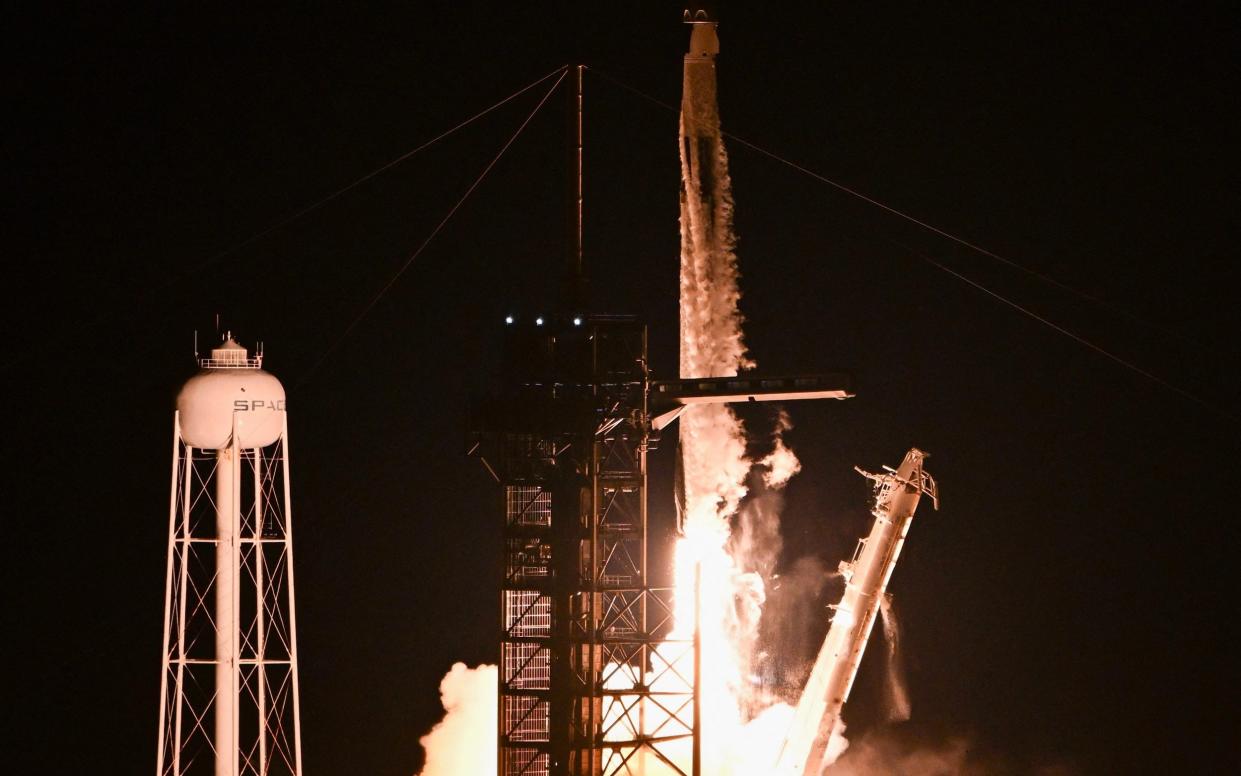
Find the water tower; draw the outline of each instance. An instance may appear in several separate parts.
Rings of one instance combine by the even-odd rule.
[[[228,334],[220,345],[199,361],[200,371],[186,382],[177,397],[174,423],[158,748],[156,776],[302,774],[286,406],[283,385],[262,368],[262,352],[252,356]]]

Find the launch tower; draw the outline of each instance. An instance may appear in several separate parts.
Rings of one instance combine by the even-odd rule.
[[[780,378],[731,377],[657,382],[649,378],[646,325],[630,317],[598,315],[511,322],[507,325],[503,374],[498,392],[478,404],[470,448],[501,485],[504,554],[501,578],[498,773],[502,776],[603,776],[642,772],[640,764],[660,761],[673,773],[685,773],[696,731],[694,641],[667,639],[674,612],[671,588],[652,586],[648,573],[646,457],[654,435],[689,404],[850,397],[847,377],[839,374]]]
[[[679,672],[687,680],[692,673],[692,644],[663,642],[673,611],[670,589],[650,587],[647,572],[646,458],[649,442],[647,333],[645,325],[626,317],[593,316],[511,323],[507,328],[504,376],[499,394],[481,404],[472,454],[479,456],[502,486],[504,561],[501,585],[498,773],[503,776],[625,773],[627,763],[651,755],[664,760],[663,747],[692,735],[692,687],[682,680],[679,693],[654,690],[659,672]],[[666,718],[660,731],[645,736],[641,717],[657,705]]]
[[[646,325],[630,317],[578,314],[585,306],[583,269],[582,72],[579,65],[570,99],[571,185],[565,315],[507,319],[502,378],[495,394],[477,404],[469,452],[480,459],[501,486],[497,511],[502,517],[503,557],[500,579],[497,775],[502,776],[607,776],[652,773],[700,776],[699,628],[678,624],[675,639],[673,588],[653,586],[648,564],[647,453],[658,434],[691,404],[849,397],[849,380],[840,374],[758,378],[731,371],[689,369],[684,380],[652,382],[648,361]],[[697,5],[686,11],[685,20],[693,25],[685,78],[703,82],[697,94],[714,104],[714,15]]]

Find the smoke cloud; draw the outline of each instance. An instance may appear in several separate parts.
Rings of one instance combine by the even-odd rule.
[[[680,128],[682,176],[681,201],[681,373],[683,377],[728,376],[753,365],[746,354],[741,331],[742,316],[737,305],[740,297],[733,225],[733,202],[727,155],[723,141],[718,110],[714,63],[686,63]]]
[[[988,773],[967,763],[969,748],[965,739],[953,739],[936,746],[909,749],[895,742],[876,736],[864,736],[861,741],[851,747],[846,755],[825,770],[825,776],[873,776],[877,774],[900,774],[904,776],[959,776]]]
[[[497,757],[497,666],[481,665],[473,669],[460,662],[453,665],[440,683],[440,694],[446,717],[419,741],[426,753],[425,765],[417,776],[495,776]]]
[[[911,705],[905,680],[901,653],[899,627],[893,607],[891,594],[886,592],[880,601],[880,612],[883,624],[884,637],[888,647],[886,657],[888,700],[888,721],[907,721],[911,715]]]
[[[874,776],[878,774],[899,774],[903,776],[991,776],[996,773],[1017,776],[1075,776],[1082,771],[1074,765],[1058,758],[1041,758],[1035,761],[1022,762],[979,746],[967,736],[952,736],[938,742],[909,741],[911,735],[918,737],[927,735],[912,732],[898,725],[878,728],[864,735],[850,747],[839,760],[824,771],[824,776]]]
[[[785,432],[794,428],[786,411],[781,408],[773,434],[774,449],[758,463],[767,469],[763,474],[763,482],[769,489],[776,490],[783,488],[793,476],[801,470],[801,463],[791,449],[786,446],[783,437]]]
[[[795,560],[788,569],[772,578],[763,614],[762,627],[762,642],[769,657],[770,665],[764,670],[776,694],[785,700],[795,703],[809,675],[821,641],[807,624],[827,621],[827,611],[822,600],[828,581],[839,577],[838,572],[829,570],[817,556],[804,556]]]

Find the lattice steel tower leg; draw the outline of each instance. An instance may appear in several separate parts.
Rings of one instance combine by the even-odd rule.
[[[674,609],[671,588],[650,585],[647,551],[646,454],[651,438],[645,325],[626,316],[578,316],[509,325],[508,368],[499,396],[480,405],[474,454],[482,458],[503,488],[504,569],[501,581],[498,764],[499,776],[608,776],[644,773],[662,763],[660,772],[689,776],[692,750],[693,647],[689,638],[670,639]]]
[[[174,426],[157,763],[156,776],[298,776],[302,773],[287,428],[284,391],[278,380],[261,369],[261,354],[251,357],[230,338],[199,363],[203,370],[185,384],[178,398]]]

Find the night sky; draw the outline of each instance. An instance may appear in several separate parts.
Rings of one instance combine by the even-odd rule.
[[[504,314],[535,314],[555,304],[564,245],[564,99],[555,96],[426,250],[346,337],[344,332],[435,227],[539,99],[537,89],[310,214],[224,255],[220,254],[567,62],[590,64],[586,79],[586,261],[595,312],[632,313],[649,320],[655,376],[676,375],[678,240],[677,115],[616,86],[606,75],[676,105],[687,36],[678,4],[399,4],[381,8],[69,10],[9,18],[18,61],[5,70],[8,264],[3,379],[9,410],[4,504],[8,746],[26,773],[148,773],[155,760],[172,405],[179,384],[193,373],[193,331],[210,343],[215,315],[245,343],[266,342],[268,367],[289,389],[304,748],[307,774],[410,775],[422,761],[417,739],[440,717],[437,683],[454,661],[495,662],[499,524],[490,477],[463,454],[469,398],[492,383]],[[721,10],[720,102],[725,130],[1027,267],[1029,274],[971,251],[731,142],[746,338],[763,373],[852,371],[859,395],[852,401],[792,404],[789,440],[806,467],[787,489],[782,568],[810,556],[833,568],[867,529],[869,487],[851,468],[896,465],[910,445],[930,451],[943,509],[921,509],[890,586],[903,624],[914,719],[884,727],[877,636],[846,711],[851,736],[876,735],[910,748],[960,738],[987,772],[1202,773],[1237,769],[1235,509],[1238,422],[1236,264],[1238,194],[1236,17],[1166,4],[967,3],[751,5]],[[665,534],[672,522],[673,434],[652,457],[651,518]],[[1074,341],[932,265],[931,259],[1196,397],[1194,401]],[[826,628],[831,586],[808,609],[805,660]],[[760,441],[773,425],[769,408],[744,415]]]

